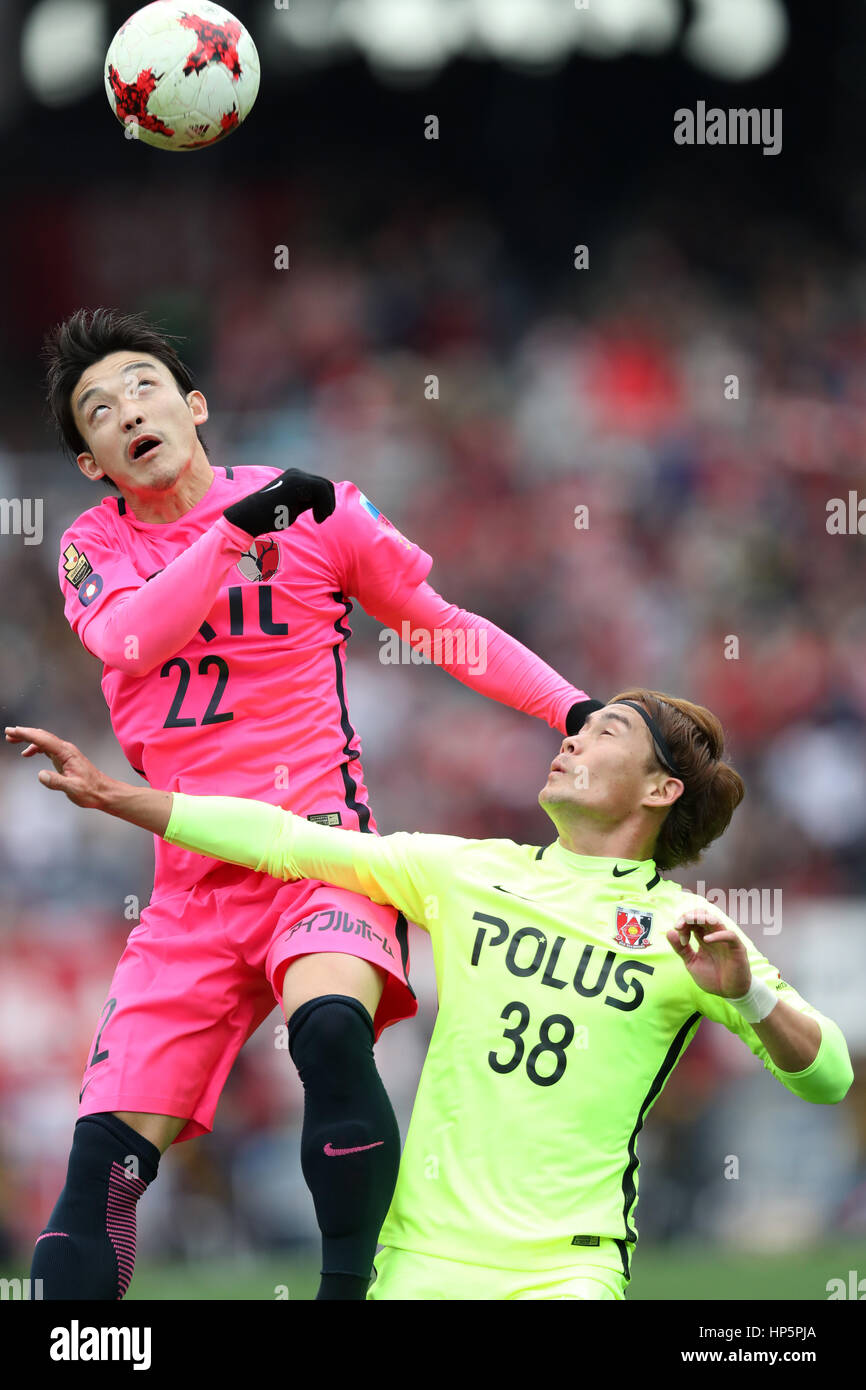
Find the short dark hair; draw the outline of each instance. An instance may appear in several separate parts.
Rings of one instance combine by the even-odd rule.
[[[126,314],[100,307],[94,310],[80,309],[64,321],[55,325],[45,336],[41,354],[46,365],[47,406],[63,446],[74,461],[80,453],[87,451],[87,445],[75,422],[72,406],[72,394],[76,384],[87,368],[112,353],[127,350],[146,353],[160,361],[171,372],[183,397],[196,388],[191,371],[179,357],[170,340],[183,341],[179,336],[161,332],[142,315]],[[197,428],[198,439],[207,455],[208,449]],[[106,485],[115,489],[115,484],[105,477]]]
[[[745,789],[741,776],[725,761],[724,730],[718,718],[707,708],[684,699],[661,692],[638,688],[618,693],[609,703],[626,699],[640,703],[657,722],[683,775],[684,791],[668,812],[662,824],[652,856],[661,870],[699,862],[703,850],[727,828],[734,811],[743,799]],[[648,770],[659,763],[655,749],[648,753]]]

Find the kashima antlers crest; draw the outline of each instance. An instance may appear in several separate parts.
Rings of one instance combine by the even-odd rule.
[[[631,949],[642,949],[649,945],[649,937],[654,913],[640,908],[618,905],[616,911],[616,933],[614,939],[618,945]]]
[[[271,536],[265,536],[254,541],[248,550],[239,558],[238,567],[244,578],[254,582],[268,582],[273,578],[279,568],[280,556],[278,543]]]

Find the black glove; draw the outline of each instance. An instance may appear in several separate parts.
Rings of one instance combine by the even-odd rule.
[[[315,520],[319,524],[335,511],[335,488],[330,480],[291,467],[260,489],[226,508],[223,514],[230,522],[254,536],[266,534],[292,524],[303,511],[312,509]],[[287,523],[281,515],[278,522],[277,511],[281,507],[289,514]]]
[[[588,699],[574,704],[569,710],[566,717],[566,734],[570,736],[578,733],[589,714],[604,707],[602,702],[592,699]]]

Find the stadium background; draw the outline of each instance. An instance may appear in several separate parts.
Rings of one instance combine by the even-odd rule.
[[[212,409],[205,435],[214,463],[295,465],[354,480],[401,529],[435,556],[431,580],[449,600],[489,616],[594,695],[641,683],[707,702],[722,718],[748,794],[726,837],[681,881],[740,893],[742,926],[810,999],[841,1022],[859,1071],[866,1046],[859,982],[866,967],[866,639],[862,536],[827,534],[827,501],[862,486],[866,415],[862,52],[866,13],[857,0],[822,7],[753,0],[701,29],[712,6],[665,0],[592,0],[585,13],[563,0],[455,0],[234,3],[260,47],[263,86],[249,123],[220,147],[184,158],[125,141],[101,92],[101,56],[129,4],[5,2],[0,20],[0,166],[4,195],[0,495],[44,500],[43,543],[0,534],[0,705],[4,721],[43,725],[78,743],[101,767],[127,777],[99,689],[99,669],[66,628],[56,579],[57,539],[71,519],[101,497],[59,453],[44,415],[38,352],[44,330],[82,304],[148,312],[177,334]],[[866,1094],[860,1078],[841,1107],[809,1108],[779,1088],[737,1041],[706,1023],[650,1116],[641,1139],[640,1244],[631,1294],[644,1298],[826,1298],[826,1282],[858,1264],[866,1228]],[[114,963],[151,883],[152,851],[146,836],[48,796],[7,750],[0,785],[0,1267],[24,1276],[32,1244],[62,1184],[81,1070]],[[301,1087],[277,1038],[277,1011],[243,1052],[223,1096],[213,1136],[170,1150],[140,1211],[135,1297],[308,1297],[315,1286],[315,1223],[298,1162]],[[540,725],[468,692],[435,668],[380,663],[378,627],[355,606],[348,690],[379,826],[547,841],[550,825],[533,804],[557,737]],[[783,149],[676,146],[672,112],[696,104],[782,108]],[[412,944],[421,1016],[382,1039],[380,1066],[404,1129],[436,1007],[429,951],[417,930]],[[574,268],[575,245],[589,247],[589,269]],[[274,269],[279,244],[289,246],[290,270]],[[575,529],[577,506],[589,506],[589,529]],[[439,140],[424,137],[429,114],[440,119]],[[728,375],[739,377],[739,399],[724,397]]]

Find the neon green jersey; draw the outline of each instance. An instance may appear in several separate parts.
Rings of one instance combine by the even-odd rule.
[[[382,837],[318,826],[262,802],[175,794],[167,840],[284,878],[319,878],[395,906],[432,936],[440,1008],[420,1081],[393,1202],[380,1237],[383,1244],[479,1264],[524,1270],[562,1267],[573,1245],[589,1246],[602,1237],[619,1241],[625,1270],[637,1233],[638,1139],[644,1120],[704,1016],[719,1021],[738,1035],[788,1089],[808,1100],[829,1103],[841,1099],[853,1078],[847,1048],[838,1026],[808,1005],[730,921],[746,943],[753,975],[771,985],[787,1003],[817,1019],[823,1034],[813,1065],[798,1074],[783,1073],[773,1064],[754,1031],[728,1002],[697,987],[664,935],[689,902],[709,905],[659,875],[653,863],[576,855],[559,845],[527,846],[508,841],[400,833]]]

